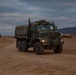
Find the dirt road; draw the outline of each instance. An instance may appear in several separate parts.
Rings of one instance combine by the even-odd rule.
[[[36,55],[32,50],[31,48],[29,51],[30,52],[22,52],[18,51],[16,47],[15,46],[15,41],[14,39],[13,44],[10,44],[7,46],[0,48],[0,75],[76,75],[76,54],[74,53],[75,54],[71,53],[68,53],[68,48],[69,47],[70,47],[73,45],[69,46],[68,43],[68,42],[67,40],[64,46],[64,51],[62,52],[64,53],[58,54],[54,54],[54,52],[52,51],[45,51],[45,54],[43,55]],[[66,47],[65,45],[67,45],[68,47]],[[73,47],[74,50],[76,47],[75,48]]]

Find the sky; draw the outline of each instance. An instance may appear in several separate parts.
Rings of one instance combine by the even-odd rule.
[[[69,27],[75,27],[76,25],[76,0],[0,0],[0,34],[3,35],[14,35],[15,29],[16,26],[19,25],[24,25],[28,23],[28,18],[32,19],[31,20],[31,22],[33,22],[37,20],[42,20],[44,19],[48,21],[52,21],[56,23],[54,24],[56,24],[58,29]]]

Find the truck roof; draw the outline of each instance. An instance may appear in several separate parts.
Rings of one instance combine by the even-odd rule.
[[[39,21],[33,22],[31,22],[31,25],[42,25],[40,24],[48,25],[49,24],[55,26],[55,23],[52,21],[40,20]]]

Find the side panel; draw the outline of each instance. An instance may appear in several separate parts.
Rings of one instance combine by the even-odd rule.
[[[28,30],[27,26],[16,26],[15,31],[15,37],[18,38],[29,38],[27,37],[28,35]]]

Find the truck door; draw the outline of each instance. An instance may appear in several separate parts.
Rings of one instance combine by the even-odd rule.
[[[37,30],[36,26],[32,26],[31,29],[31,39],[36,39],[37,37],[37,33],[36,35]]]

